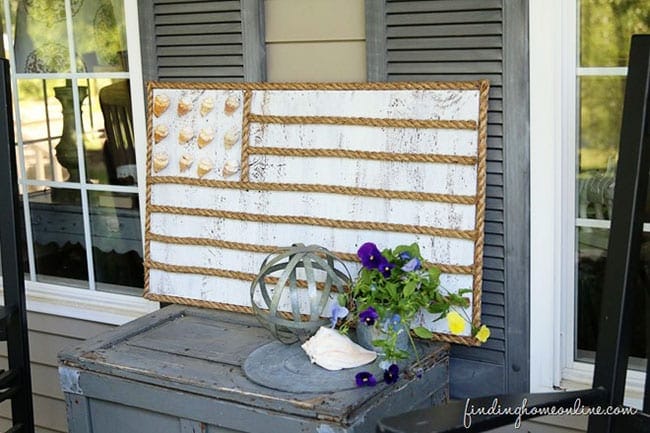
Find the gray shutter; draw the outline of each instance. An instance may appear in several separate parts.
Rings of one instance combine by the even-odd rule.
[[[367,53],[368,79],[372,81],[417,81],[490,79],[488,123],[487,188],[482,310],[482,321],[491,328],[492,336],[481,348],[454,346],[452,350],[450,393],[456,397],[476,396],[504,392],[523,392],[529,388],[529,298],[528,173],[527,8],[525,0],[366,0]]]
[[[263,81],[265,77],[265,61],[264,52],[262,2],[255,0],[138,0],[143,71],[144,80],[179,81]]]

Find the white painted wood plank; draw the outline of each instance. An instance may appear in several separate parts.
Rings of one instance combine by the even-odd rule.
[[[324,184],[368,188],[376,188],[394,191],[417,191],[442,194],[475,195],[476,187],[476,166],[467,166],[444,164],[341,159],[336,159],[321,157],[284,157],[268,155],[260,156],[251,156],[251,181],[288,183],[293,184]]]
[[[412,153],[475,156],[477,152],[477,132],[472,130],[428,129],[400,128],[385,128],[344,125],[334,128],[329,125],[315,125],[309,124],[293,125],[265,124],[254,123],[250,124],[250,133],[254,140],[250,143],[257,147],[278,147],[308,149],[339,149],[359,151],[378,151],[398,153]]]
[[[227,219],[153,213],[151,217],[151,232],[176,237],[196,237],[253,244],[285,247],[297,243],[324,245],[332,251],[354,253],[364,242],[374,242],[381,248],[391,247],[402,244],[418,243],[424,258],[434,263],[469,265],[473,263],[474,245],[473,241],[458,239],[437,238],[425,235],[364,230],[352,230],[291,224],[281,224],[273,225]]]
[[[251,113],[256,114],[286,116],[331,116],[409,119],[478,120],[478,90],[471,91],[449,90],[432,90],[422,91],[400,90],[371,91],[355,90],[306,91],[296,90],[266,90],[253,92]]]
[[[302,216],[355,221],[366,221],[386,223],[395,222],[406,224],[460,230],[473,230],[475,226],[475,207],[471,205],[454,204],[425,201],[416,201],[356,196],[343,196],[334,194],[312,193],[308,196],[300,192],[284,192],[224,189],[165,184],[152,188],[151,203],[157,205],[179,206],[191,208],[210,209],[219,209],[228,211],[270,215]]]

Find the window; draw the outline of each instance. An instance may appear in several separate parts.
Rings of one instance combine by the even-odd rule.
[[[579,0],[577,73],[576,180],[576,254],[575,259],[576,303],[574,360],[593,362],[595,350],[600,307],[600,297],[609,231],[609,223],[613,195],[627,62],[631,34],[648,33],[650,29],[650,11],[643,0],[610,1],[596,0]],[[645,370],[647,337],[646,300],[643,295],[635,305],[636,318],[631,339],[631,357],[630,368]],[[639,283],[644,287],[650,287],[650,224],[646,224]],[[646,221],[650,223],[650,212]]]
[[[559,388],[582,388],[591,384],[593,373],[594,326],[597,322],[599,287],[608,234],[611,190],[619,140],[622,101],[630,36],[633,32],[650,32],[649,11],[642,0],[546,0],[530,2],[531,182],[531,366],[531,391],[546,391]],[[641,358],[645,357],[644,339],[638,334],[633,351],[641,357],[631,360],[628,376],[628,404],[639,404],[643,393],[644,373],[635,370],[643,366]],[[644,275],[638,278],[647,278],[648,257],[646,252]],[[640,317],[636,319],[641,330],[647,318]]]
[[[20,192],[23,204],[25,227],[25,265],[29,287],[54,285],[77,288],[95,293],[104,292],[140,296],[143,285],[142,245],[136,159],[136,146],[133,113],[144,109],[133,110],[130,79],[137,80],[134,89],[140,87],[139,65],[129,66],[129,39],[137,40],[137,26],[127,26],[127,21],[136,24],[135,6],[123,0],[12,0],[3,2],[3,38],[5,54],[11,63]]]

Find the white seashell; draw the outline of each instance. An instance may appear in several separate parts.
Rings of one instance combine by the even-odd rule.
[[[182,98],[181,98],[179,102],[178,101],[177,112],[178,116],[183,116],[190,112],[192,109],[192,100],[190,97],[186,96]]]
[[[161,152],[154,155],[153,160],[153,168],[156,173],[160,171],[165,168],[168,164],[169,162],[169,158],[168,154],[164,152]]]
[[[222,168],[222,174],[224,177],[228,177],[238,172],[240,168],[239,163],[235,161],[231,160],[227,161],[226,162]]]
[[[210,97],[204,99],[201,103],[200,109],[200,113],[202,116],[206,116],[209,112],[213,110],[215,104],[213,99]]]
[[[170,104],[170,99],[167,95],[163,94],[159,94],[154,97],[153,112],[156,117],[160,116],[166,111]]]
[[[232,115],[238,108],[240,104],[240,101],[238,96],[234,95],[230,95],[226,100],[224,110],[225,114],[230,115]]]
[[[211,142],[214,138],[215,133],[213,129],[209,127],[206,127],[201,129],[197,139],[197,143],[200,149],[204,147]]]
[[[179,131],[178,140],[179,144],[184,144],[191,140],[193,137],[194,133],[191,127],[187,126],[185,126]]]
[[[233,128],[224,134],[224,145],[225,149],[231,149],[238,140],[239,140],[240,136],[239,131],[235,128]]]
[[[159,142],[168,136],[169,132],[169,130],[167,126],[163,124],[161,124],[156,126],[154,130],[154,139],[155,143]]]
[[[321,327],[316,334],[308,340],[301,346],[309,357],[311,362],[316,364],[328,370],[338,370],[358,367],[372,362],[377,358],[377,353],[366,349],[353,342],[347,337],[341,334],[337,331],[331,328]]]
[[[179,161],[179,166],[180,172],[183,172],[187,170],[192,164],[194,159],[193,155],[189,153],[184,153],[181,157]]]
[[[211,171],[214,167],[213,161],[208,158],[204,158],[199,161],[199,163],[197,169],[197,174],[199,178],[201,178]]]

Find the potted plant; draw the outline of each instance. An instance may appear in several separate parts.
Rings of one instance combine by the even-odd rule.
[[[390,379],[397,374],[397,364],[399,360],[408,358],[410,349],[418,355],[411,333],[423,339],[430,339],[434,334],[424,326],[412,327],[413,321],[421,309],[438,315],[437,320],[447,319],[449,328],[452,333],[459,334],[465,329],[466,323],[471,323],[465,311],[470,304],[469,299],[464,296],[471,293],[472,289],[461,289],[452,293],[440,285],[440,269],[426,262],[422,257],[418,244],[403,245],[381,251],[373,242],[362,244],[357,253],[362,265],[355,282],[349,292],[339,296],[338,301],[332,312],[333,324],[337,324],[338,318],[347,317],[338,327],[343,332],[347,332],[350,327],[356,325],[359,343],[378,352],[382,366]],[[486,341],[489,336],[489,329],[484,325],[479,328],[472,327],[472,335],[482,342]]]

